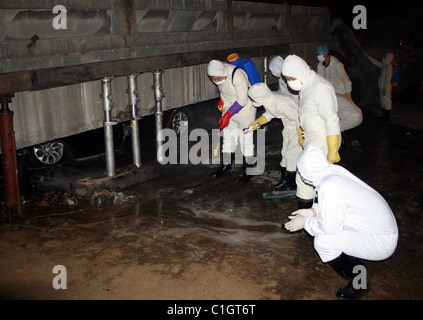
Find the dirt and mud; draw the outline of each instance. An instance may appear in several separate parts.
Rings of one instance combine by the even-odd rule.
[[[209,175],[217,167],[212,165],[181,165],[170,174],[121,190],[121,201],[104,209],[95,209],[88,199],[75,197],[70,201],[69,194],[45,193],[25,200],[22,217],[2,217],[0,227],[0,298],[5,299],[82,299],[221,300],[336,300],[335,292],[347,283],[327,265],[322,263],[313,247],[313,238],[304,231],[291,234],[282,231],[281,226],[297,207],[297,199],[264,199],[262,195],[279,179],[280,146],[276,144],[266,148],[266,168],[263,174],[255,177],[246,185],[237,184],[242,166],[236,166],[236,172],[230,177],[212,181]],[[342,165],[380,192],[391,206],[396,217],[400,234],[397,250],[391,258],[380,262],[366,262],[372,290],[361,299],[368,300],[423,299],[423,221],[420,214],[423,203],[423,127],[417,117],[423,118],[422,97],[396,106],[389,123],[383,123],[369,115],[362,125],[344,133],[345,145],[341,151]],[[53,285],[56,276],[64,274],[52,272],[57,264],[66,267],[66,289],[55,289]]]

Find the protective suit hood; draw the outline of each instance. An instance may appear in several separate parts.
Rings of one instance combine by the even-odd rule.
[[[289,55],[284,61],[282,68],[282,73],[284,76],[293,77],[301,81],[304,87],[308,86],[307,85],[310,81],[315,75],[315,73],[303,59],[296,55]]]
[[[227,76],[227,70],[225,64],[220,61],[216,60],[211,60],[208,65],[207,70],[208,77],[209,76],[213,76],[220,77]]]
[[[271,59],[269,63],[269,69],[273,76],[278,77],[280,77],[282,72],[282,66],[284,61],[282,57],[278,56],[276,56]]]
[[[298,159],[297,165],[298,171],[303,178],[310,182],[315,186],[317,186],[323,178],[332,173],[334,165],[329,162],[321,150],[321,149],[316,146],[312,145],[308,145],[301,154]]]
[[[251,86],[248,92],[248,95],[258,103],[262,104],[263,105],[267,105],[266,101],[267,102],[270,98],[271,100],[271,91],[267,85],[265,83],[261,82],[262,83],[253,84],[255,85]]]
[[[339,165],[329,163],[326,157],[321,150],[321,149],[316,146],[312,145],[308,145],[301,154],[298,159],[297,164],[297,168],[300,175],[309,182],[310,182],[315,186],[317,190],[320,185],[321,181],[325,178],[331,175],[339,175],[345,178],[355,182],[359,184],[363,187],[373,192],[375,190],[341,166]]]
[[[390,64],[392,63],[394,59],[394,55],[391,53],[386,53],[384,61],[384,64]]]

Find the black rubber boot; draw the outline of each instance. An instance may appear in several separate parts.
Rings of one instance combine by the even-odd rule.
[[[313,204],[313,200],[312,199],[308,200],[305,200],[298,198],[298,209],[306,209],[311,208]]]
[[[296,190],[297,188],[295,180],[296,176],[296,171],[287,171],[286,168],[282,168],[281,173],[281,179],[277,185],[272,186],[272,190],[275,191],[287,191]]]
[[[219,178],[225,176],[231,176],[232,172],[232,163],[234,163],[234,153],[223,153],[222,156],[222,164],[219,170],[215,172],[214,171],[211,175],[212,178]]]
[[[383,112],[382,121],[386,122],[390,120],[390,110],[383,109]]]
[[[275,185],[271,186],[271,188],[273,191],[277,191],[277,189],[283,187],[283,185],[285,185],[287,181],[286,174],[287,176],[287,172],[286,167],[281,167],[281,178],[279,182]]]
[[[251,179],[251,175],[248,175],[247,172],[247,168],[252,168],[256,165],[248,163],[251,162],[246,160],[248,159],[244,157],[243,160],[243,173],[241,177],[238,182],[241,184],[245,184],[249,182]]]
[[[358,283],[359,288],[355,288],[353,281],[355,277],[359,275],[358,273],[354,273],[354,267],[359,266],[363,266],[367,270],[363,260],[342,253],[339,257],[327,262],[339,275],[348,280],[348,284],[343,288],[339,289],[336,294],[336,297],[341,300],[353,300],[357,299],[366,293],[370,291],[370,283],[366,276],[366,283]]]

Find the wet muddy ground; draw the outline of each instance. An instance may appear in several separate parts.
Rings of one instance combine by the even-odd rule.
[[[282,231],[280,227],[297,207],[296,199],[264,199],[262,195],[279,179],[280,138],[276,138],[274,143],[266,141],[266,168],[264,174],[254,177],[247,186],[238,184],[242,166],[236,166],[237,171],[231,177],[212,181],[208,175],[217,167],[212,165],[181,165],[167,175],[138,184],[123,190],[119,202],[101,210],[93,208],[88,199],[68,197],[54,190],[25,200],[23,217],[10,220],[2,216],[0,227],[0,298],[5,299],[163,299],[189,300],[193,299],[268,300],[336,300],[335,291],[346,284],[328,265],[322,263],[313,247],[313,239],[304,231],[291,234]],[[396,216],[400,234],[397,250],[392,257],[384,261],[367,263],[372,290],[363,300],[423,299],[423,222],[420,214],[423,203],[423,98],[419,97],[397,103],[390,123],[382,123],[369,114],[362,125],[345,133],[345,144],[341,152],[341,164],[380,192],[391,206]],[[53,267],[62,264],[66,269],[66,289],[55,289]],[[280,136],[280,130],[270,131],[266,135]]]

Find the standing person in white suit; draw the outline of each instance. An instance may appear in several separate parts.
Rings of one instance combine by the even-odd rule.
[[[284,61],[282,68],[282,73],[286,78],[291,89],[299,92],[300,105],[299,106],[299,117],[301,129],[298,130],[298,136],[300,145],[304,148],[308,145],[312,144],[318,146],[327,157],[330,163],[335,163],[340,161],[338,150],[340,146],[340,128],[339,119],[337,114],[338,108],[336,96],[333,86],[325,79],[317,74],[309,66],[303,59],[295,55],[289,55]],[[297,174],[296,178],[297,190],[296,194],[299,201],[298,208],[307,208],[311,207],[314,193],[313,187],[305,184]]]
[[[389,120],[392,107],[392,101],[391,97],[392,89],[392,84],[393,68],[392,63],[394,59],[394,55],[391,53],[386,53],[382,61],[377,60],[365,53],[364,55],[375,65],[380,69],[380,75],[378,80],[378,84],[380,97],[380,101],[383,113],[382,120],[387,121]]]
[[[351,94],[352,88],[352,84],[346,72],[343,64],[334,56],[329,54],[329,50],[327,46],[323,45],[318,47],[316,51],[317,59],[319,62],[317,66],[317,73],[321,76],[328,80],[333,86],[336,93],[345,95],[348,98],[352,100]]]
[[[345,94],[345,90],[341,90],[340,92],[336,92],[336,94],[338,105],[338,112],[337,112],[340,122],[341,132],[350,129],[354,128],[361,124],[363,120],[363,116],[361,110],[353,101],[349,94]],[[270,60],[269,65],[269,69],[273,76],[277,77],[279,81],[278,91],[284,94],[286,94],[296,99],[299,98],[298,94],[292,93],[288,88],[287,82],[284,79],[281,73],[282,72],[283,58],[279,56],[275,56]]]
[[[344,168],[330,163],[319,148],[309,144],[299,157],[297,165],[299,174],[304,181],[314,186],[318,195],[318,203],[314,203],[311,209],[301,209],[293,212],[285,226],[288,231],[295,232],[304,229],[314,238],[314,247],[323,262],[328,264],[340,275],[348,280],[347,286],[337,291],[336,296],[340,299],[356,299],[362,294],[371,290],[367,277],[367,271],[362,260],[380,261],[389,258],[395,251],[398,239],[398,229],[395,217],[387,202],[378,192]],[[361,270],[360,275],[364,271],[356,266],[364,268],[366,278],[360,284],[355,278],[359,276],[357,270]]]
[[[222,152],[222,164],[219,170],[213,173],[212,177],[217,178],[232,175],[232,165],[235,160],[235,153],[238,142],[244,158],[243,165],[243,175],[239,181],[242,185],[246,183],[251,179],[247,172],[247,166],[253,166],[254,152],[254,148],[253,133],[243,134],[243,129],[256,118],[256,110],[248,97],[249,79],[245,71],[230,64],[215,60],[213,60],[208,63],[207,72],[209,77],[218,88],[223,105],[222,115],[218,123],[223,135]]]
[[[254,130],[259,128],[270,121],[274,118],[281,119],[283,124],[282,137],[282,145],[281,152],[282,158],[280,163],[281,169],[281,179],[276,185],[272,186],[273,191],[285,191],[296,190],[296,165],[298,157],[302,151],[302,149],[298,142],[297,129],[299,125],[298,110],[299,106],[298,99],[286,94],[271,91],[265,83],[257,83],[250,88],[248,92],[249,97],[253,100],[253,105],[258,107],[262,105],[265,109],[265,113],[255,120],[249,126]]]

